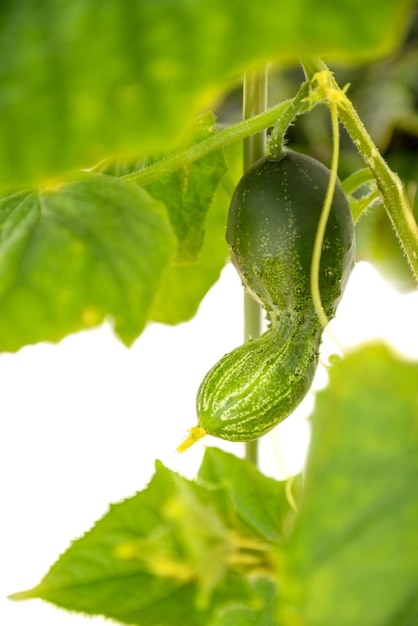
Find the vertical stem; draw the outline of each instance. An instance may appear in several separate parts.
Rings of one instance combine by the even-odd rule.
[[[247,119],[261,113],[267,109],[267,69],[257,72],[249,72],[244,76],[243,97],[243,118]],[[266,142],[266,131],[264,130],[256,134],[251,135],[244,140],[244,171],[265,154]]]
[[[267,107],[267,67],[264,70],[256,72],[249,72],[244,76],[243,97],[243,118],[247,119],[264,111]],[[244,296],[244,342],[256,338],[260,336],[262,327],[262,310],[260,306],[251,296],[246,290]],[[243,165],[245,171],[255,162],[265,154],[266,144],[266,132],[262,131],[245,139],[244,144]],[[247,460],[257,464],[258,441],[254,440],[245,444]]]

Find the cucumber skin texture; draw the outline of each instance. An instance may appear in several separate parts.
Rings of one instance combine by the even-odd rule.
[[[310,291],[310,273],[314,242],[330,174],[323,164],[303,154],[288,152],[279,161],[264,156],[246,172],[238,184],[230,205],[226,237],[233,262],[248,290],[266,309],[270,327],[261,337],[240,346],[223,357],[207,374],[199,387],[196,402],[199,425],[209,434],[232,441],[250,441],[268,432],[295,410],[309,390],[317,367],[322,328],[314,309]],[[349,205],[339,182],[337,182],[321,255],[319,283],[322,303],[329,320],[333,317],[354,264],[355,244],[354,226]]]

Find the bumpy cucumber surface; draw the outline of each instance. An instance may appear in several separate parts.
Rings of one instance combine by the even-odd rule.
[[[303,154],[288,152],[279,160],[265,157],[252,166],[243,176],[236,189],[230,206],[226,236],[233,262],[248,290],[265,307],[270,324],[269,330],[258,339],[248,342],[223,357],[208,373],[202,382],[197,394],[198,438],[206,433],[232,441],[248,441],[265,434],[290,414],[304,398],[310,387],[317,366],[322,330],[311,299],[310,278],[313,247],[330,175],[329,169],[316,160]],[[326,229],[321,256],[319,282],[322,304],[329,320],[333,317],[354,263],[354,225],[348,203],[338,180]]]

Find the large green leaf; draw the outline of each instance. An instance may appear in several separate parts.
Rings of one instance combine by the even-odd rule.
[[[254,621],[257,614],[266,616],[265,600],[269,602],[268,611],[271,616],[277,591],[271,576],[271,546],[238,520],[233,506],[224,509],[220,491],[212,485],[205,486],[185,479],[157,463],[156,473],[147,488],[133,497],[111,507],[109,512],[85,535],[74,542],[52,567],[37,587],[11,596],[17,600],[41,598],[65,608],[90,614],[101,614],[124,623],[152,626],[202,626],[232,623],[224,617],[235,607],[250,617],[248,624],[272,625],[270,621]],[[245,476],[247,462],[213,451],[212,461],[218,457],[225,470],[223,480],[227,480],[228,461],[235,467],[239,464]],[[259,498],[250,504],[258,507],[263,494],[263,477],[258,482]],[[264,496],[272,496],[270,486]],[[228,480],[237,480],[237,471],[234,476]]]
[[[242,168],[242,156],[240,148],[236,144],[227,148],[228,160],[228,180],[232,181],[228,189],[224,181],[219,184],[227,168],[225,160],[224,150],[217,150],[198,160],[186,163],[170,174],[162,176],[146,186],[146,190],[155,198],[163,202],[166,208],[169,219],[177,236],[177,253],[173,256],[162,277],[149,314],[149,320],[169,324],[176,324],[189,320],[196,314],[199,304],[209,289],[216,281],[229,256],[225,238],[225,231],[231,191],[234,187],[231,171],[236,175]],[[118,159],[107,159],[96,167],[95,171],[114,176],[120,177],[142,169],[148,164],[154,163],[158,165],[164,162],[158,159],[139,159],[129,161]],[[214,127],[215,119],[211,112],[199,117],[194,128],[194,141],[199,142],[216,133]]]
[[[227,168],[223,150],[219,150],[156,180],[144,190],[135,183],[118,177],[138,168],[138,161],[108,160],[78,181],[37,192],[24,192],[10,195],[0,200],[0,350],[15,350],[25,344],[45,340],[56,341],[71,332],[99,324],[109,317],[119,335],[128,346],[141,333],[147,320],[175,324],[192,318],[204,295],[217,279],[228,257],[224,234],[229,198],[224,185],[217,189]],[[196,142],[213,134],[214,115],[208,113],[197,123]],[[173,255],[174,237],[168,236],[172,229],[177,241],[176,251]],[[235,162],[238,150],[230,150]]]
[[[7,196],[0,201],[0,351],[14,351],[26,344],[41,341],[57,341],[69,333],[100,324],[106,318],[110,317],[116,331],[126,344],[131,344],[144,328],[162,273],[175,249],[175,241],[163,206],[134,184],[103,175],[90,175],[80,180],[39,192],[26,192]]]
[[[129,2],[125,0],[76,0],[66,3],[55,0],[17,0],[2,4],[0,15],[0,56],[1,78],[0,103],[0,167],[2,188],[35,183],[66,171],[89,166],[111,154],[166,151],[184,139],[196,114],[214,103],[247,67],[269,60],[295,62],[303,56],[320,54],[328,59],[362,60],[387,54],[398,42],[413,4],[413,0],[352,0],[348,2],[297,0],[285,3],[279,0],[266,0],[262,5],[249,0],[199,0],[169,0]]]
[[[418,621],[418,364],[401,360],[382,345],[371,345],[351,354],[330,370],[330,386],[319,394],[312,421],[312,440],[306,472],[305,498],[296,530],[282,557],[281,617],[283,625],[320,626],[332,624],[351,626],[362,624],[369,626],[414,626]]]

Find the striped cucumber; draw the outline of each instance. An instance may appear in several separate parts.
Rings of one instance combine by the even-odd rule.
[[[223,357],[206,375],[199,388],[197,398],[198,427],[193,428],[180,449],[185,449],[206,433],[232,441],[249,441],[266,433],[289,415],[299,404],[309,390],[317,366],[322,327],[315,311],[311,295],[310,277],[313,248],[330,174],[325,166],[311,157],[299,153],[287,152],[279,159],[264,156],[246,172],[237,186],[230,205],[226,237],[234,264],[248,290],[265,308],[270,328],[259,338],[242,345]],[[322,248],[319,281],[322,305],[329,320],[333,317],[354,263],[354,226],[349,206],[341,186],[337,181]]]

